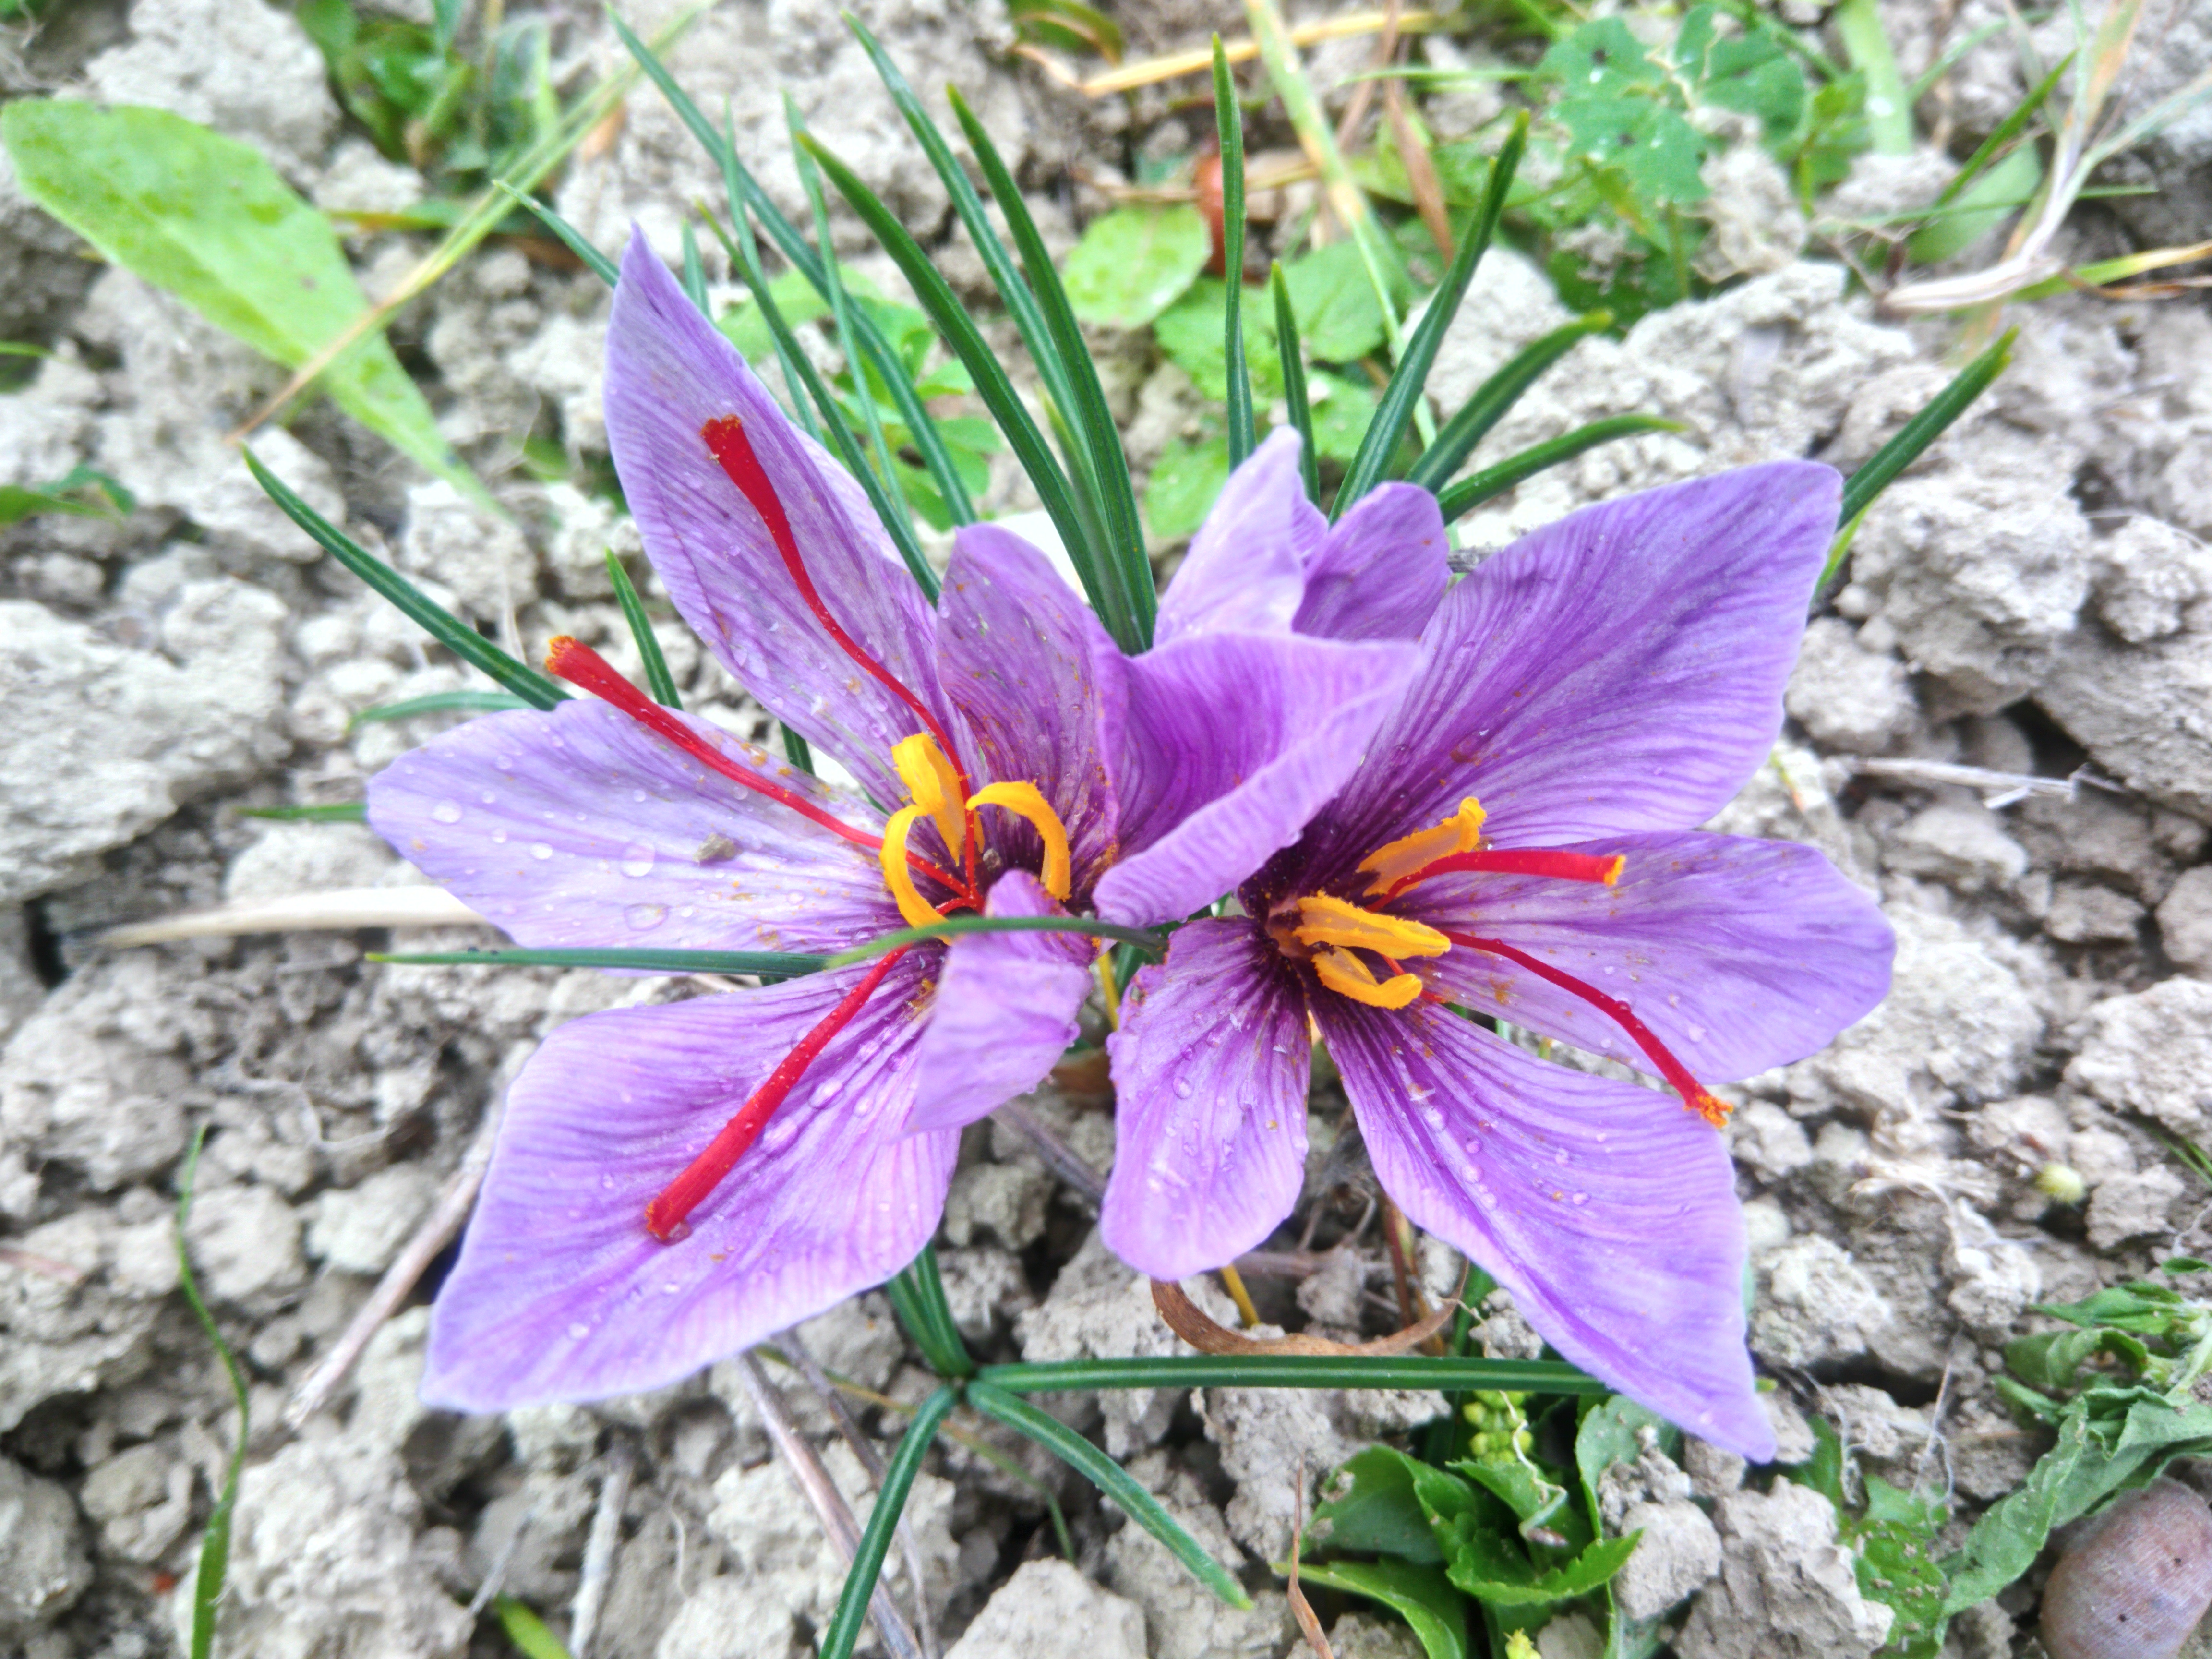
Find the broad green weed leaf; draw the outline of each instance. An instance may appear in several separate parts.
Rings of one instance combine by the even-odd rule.
[[[1361,1452],[1340,1467],[1337,1479],[1349,1480],[1339,1496],[1317,1505],[1313,1514],[1316,1527],[1327,1522],[1326,1544],[1333,1550],[1396,1556],[1413,1563],[1435,1565],[1443,1559],[1415,1492],[1415,1470],[1424,1467],[1395,1449],[1377,1445]]]
[[[1157,541],[1181,540],[1195,532],[1226,482],[1231,469],[1225,436],[1216,436],[1193,446],[1178,441],[1170,443],[1154,466],[1145,492],[1145,512],[1147,526]]]
[[[1350,362],[1382,347],[1387,336],[1382,312],[1357,244],[1340,240],[1284,266],[1301,338],[1310,357],[1322,362]]]
[[[1364,1562],[1338,1561],[1322,1565],[1301,1563],[1300,1573],[1303,1582],[1364,1596],[1384,1604],[1404,1617],[1430,1659],[1466,1659],[1467,1606],[1443,1572],[1435,1567],[1414,1565],[1401,1561]]]
[[[1127,330],[1151,322],[1187,291],[1203,270],[1212,252],[1211,231],[1197,209],[1187,204],[1120,207],[1093,221],[1066,261],[1062,276],[1072,310],[1083,321]]]
[[[1154,322],[1154,337],[1167,356],[1190,374],[1200,392],[1212,401],[1225,402],[1227,382],[1224,331],[1225,286],[1218,278],[1201,278]],[[1283,395],[1284,383],[1266,294],[1248,287],[1243,295],[1244,345],[1255,402],[1261,405]]]
[[[1324,372],[1316,372],[1308,378],[1315,449],[1319,456],[1348,466],[1358,453],[1374,416],[1378,397],[1373,386]]]
[[[161,110],[66,100],[19,100],[0,112],[0,130],[25,193],[112,261],[184,301],[216,325],[286,368],[296,368],[352,323],[367,307],[330,224],[283,182],[259,151]],[[321,385],[341,407],[421,465],[483,500],[485,492],[440,435],[432,410],[380,333],[371,333],[342,353],[321,376]]]
[[[1691,84],[1697,101],[1759,118],[1768,142],[1776,143],[1796,131],[1803,117],[1808,94],[1805,72],[1766,27],[1743,27],[1731,16],[1728,32],[1723,32],[1721,8],[1708,4],[1695,7],[1684,18],[1674,47],[1674,62]]]

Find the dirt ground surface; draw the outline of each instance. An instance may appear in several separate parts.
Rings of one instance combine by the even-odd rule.
[[[811,1650],[842,1574],[770,1445],[755,1396],[733,1363],[658,1395],[467,1419],[416,1400],[427,1308],[389,1322],[326,1406],[288,1425],[284,1407],[466,1158],[489,1109],[535,1044],[562,1021],[696,988],[586,972],[374,966],[392,943],[455,949],[489,937],[470,928],[217,939],[102,952],[87,930],[222,901],[420,878],[356,823],[256,823],[241,805],[353,801],[381,766],[457,717],[349,726],[360,710],[470,682],[269,505],[225,438],[282,383],[282,373],[74,239],[26,202],[0,160],[0,336],[52,349],[0,411],[0,483],[35,485],[82,463],[126,483],[137,509],[122,520],[36,516],[0,532],[0,1653],[136,1659],[176,1650],[191,1569],[236,1423],[226,1381],[180,1295],[171,1239],[179,1162],[195,1127],[209,1129],[190,1243],[251,1381],[254,1425],[217,1650],[230,1659],[442,1659],[506,1650],[481,1613],[496,1589],[572,1633],[580,1580],[598,1601],[589,1659],[784,1659]],[[1890,1000],[1827,1051],[1726,1091],[1754,1258],[1753,1342],[1789,1455],[1825,1416],[1864,1469],[1949,1489],[1956,1525],[2020,1484],[2043,1443],[2000,1407],[1989,1381],[2036,1303],[2086,1296],[2174,1254],[2209,1255],[2212,1193],[2164,1139],[2212,1140],[2212,319],[2201,298],[2118,301],[2089,295],[2017,307],[2018,361],[1860,529],[1848,584],[1811,629],[1774,758],[1714,827],[1818,846],[1879,895],[1899,940]],[[1006,1467],[950,1447],[909,1504],[929,1620],[957,1658],[1253,1659],[1305,1650],[1267,1562],[1286,1553],[1303,1472],[1403,1431],[1442,1402],[1380,1393],[1073,1399],[1063,1407],[1255,1588],[1249,1612],[1216,1606],[1152,1540],[1026,1443],[976,1430]],[[325,404],[262,434],[259,453],[316,505],[471,619],[538,647],[572,633],[635,672],[602,555],[635,534],[605,495],[520,464],[524,437],[601,469],[604,288],[495,241],[403,312],[394,330],[445,430],[500,496],[512,524],[424,477]],[[1498,499],[1462,527],[1471,549],[1498,545],[1578,504],[1747,461],[1814,454],[1847,471],[1948,380],[1953,325],[1905,324],[1853,289],[1757,175],[1720,186],[1741,275],[1720,295],[1584,342],[1519,405],[1498,441],[1508,448],[1611,413],[1648,410],[1683,429],[1595,451]],[[260,148],[295,185],[331,208],[395,209],[423,192],[345,124],[306,35],[261,0],[95,0],[0,40],[0,78],[167,107]],[[1621,1470],[1619,1512],[1647,1530],[1638,1595],[1675,1610],[1681,1659],[1852,1659],[1880,1646],[1887,1621],[1868,1603],[1802,1487],[1745,1486],[1727,1455],[1695,1445]],[[938,1244],[963,1332],[995,1358],[1162,1353],[1176,1350],[1141,1282],[1101,1249],[1079,1189],[1005,1123],[969,1131]],[[981,311],[981,264],[834,8],[817,0],[728,0],[706,11],[670,59],[702,106],[730,102],[741,151],[788,213],[805,210],[783,130],[786,94],[904,220],[943,232],[947,273]],[[1211,116],[1158,90],[1092,101],[1005,54],[1010,34],[992,3],[868,3],[860,9],[923,88],[957,82],[996,137],[1057,247],[1146,149],[1189,148]],[[1313,1101],[1305,1200],[1277,1246],[1284,1274],[1252,1279],[1262,1313],[1287,1328],[1376,1332],[1396,1323],[1380,1243],[1359,1226],[1370,1185],[1332,1082]],[[557,204],[604,247],[635,222],[672,257],[688,204],[718,194],[705,155],[649,90],[562,175]],[[1535,264],[1489,254],[1431,389],[1452,408],[1515,349],[1569,317]],[[2143,161],[2161,192],[2123,203],[2142,223],[2085,210],[2076,250],[2191,239],[2209,222],[2212,130],[2175,133]],[[1141,476],[1193,418],[1189,380],[1138,336],[1096,343]],[[805,1328],[821,1364],[895,1400],[929,1386],[886,1306],[873,1294]],[[1144,0],[1117,10],[1133,52],[1241,33],[1241,10],[1199,0]],[[765,738],[767,723],[672,621],[660,626],[686,707]],[[1110,1104],[1075,1076],[1029,1103],[1097,1169],[1112,1160]],[[1960,1620],[1960,1659],[2040,1652],[2030,1633],[2039,1577]],[[1883,8],[1909,76],[1980,14],[1899,0]],[[865,1514],[867,1482],[817,1397],[778,1371],[805,1433]],[[555,57],[578,71],[619,60],[594,7],[553,0]],[[1920,198],[1929,156],[1867,160],[1844,186],[1863,210]],[[1341,1612],[1339,1659],[1418,1654],[1403,1626]],[[2018,96],[1997,58],[1970,55],[1958,78],[1960,121]],[[425,245],[401,234],[349,245],[372,295]],[[1534,1352],[1531,1333],[1500,1307],[1482,1328],[1494,1354]],[[1562,1620],[1540,1643],[1545,1659],[1596,1653],[1586,1622]],[[988,503],[1034,505],[1006,456]],[[1076,1559],[1058,1547],[1042,1491],[1065,1505]],[[1441,1249],[1419,1264],[1448,1293],[1458,1263]],[[896,1434],[880,1407],[860,1411],[870,1434]]]

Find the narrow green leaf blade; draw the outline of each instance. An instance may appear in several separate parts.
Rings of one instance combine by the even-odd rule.
[[[350,717],[349,729],[362,725],[404,720],[428,714],[452,712],[492,712],[530,707],[524,700],[507,692],[460,690],[430,694],[364,709]]]
[[[334,557],[456,655],[477,667],[534,708],[549,708],[568,696],[567,691],[549,676],[519,661],[435,604],[398,574],[322,518],[248,450],[244,459],[255,480],[289,517]]]
[[[180,1172],[174,1226],[174,1243],[181,1286],[189,1304],[227,1375],[239,1413],[238,1434],[228,1458],[225,1481],[204,1529],[193,1590],[190,1659],[210,1659],[213,1647],[217,1613],[227,1576],[231,1530],[250,1431],[250,1398],[246,1379],[232,1349],[222,1336],[200,1291],[191,1263],[185,1235],[193,1200],[195,1178],[206,1132],[204,1125],[195,1130]]]
[[[1449,269],[1411,337],[1382,397],[1366,437],[1335,497],[1331,517],[1335,520],[1382,478],[1425,392],[1428,374],[1481,258],[1493,237],[1505,198],[1526,144],[1528,124],[1525,112],[1519,116],[1493,164],[1485,199]]]
[[[953,1386],[941,1386],[921,1402],[888,1463],[873,1506],[819,1650],[821,1659],[850,1659],[904,1504],[936,1433],[958,1398]]]
[[[611,288],[617,284],[620,274],[615,263],[548,204],[502,181],[495,181],[496,188],[540,221],[590,270]]]
[[[648,692],[660,705],[681,711],[680,696],[641,599],[625,568],[611,548],[605,554],[606,564],[617,601],[639,652]],[[690,246],[687,223],[687,249]],[[696,258],[686,264],[696,265]]]
[[[501,1594],[495,1597],[491,1607],[509,1642],[526,1659],[571,1659],[568,1650],[533,1610],[513,1596]]]
[[[712,319],[705,273],[693,226],[688,219],[681,224],[681,253],[680,282],[685,294],[700,313]]]
[[[1483,502],[1545,470],[1602,443],[1639,434],[1683,430],[1681,424],[1649,415],[1626,415],[1593,422],[1556,438],[1533,446],[1496,465],[1470,476],[1439,492],[1438,501],[1442,516],[1448,524]]]
[[[1110,1388],[1138,1389],[1215,1387],[1266,1388],[1492,1389],[1567,1395],[1607,1394],[1607,1385],[1563,1362],[1412,1355],[1390,1357],[1273,1355],[1246,1356],[1178,1355],[1010,1364],[984,1366],[978,1378],[1010,1392],[1024,1394]]]
[[[947,90],[956,116],[1014,236],[1024,267],[1066,373],[1076,423],[1089,461],[1090,489],[1102,515],[1106,560],[1119,566],[1117,582],[1143,645],[1149,645],[1157,605],[1155,581],[1137,518],[1133,490],[1121,438],[1071,302],[1026,203],[988,132],[955,88]]]
[[[481,949],[451,952],[373,952],[369,960],[406,965],[583,967],[655,973],[750,975],[783,980],[819,971],[830,965],[827,957],[795,953],[582,947]]]
[[[181,299],[214,325],[288,368],[298,368],[368,308],[328,222],[285,184],[259,150],[162,110],[69,100],[17,100],[0,112],[0,130],[25,195],[92,244],[106,258]],[[434,413],[380,332],[370,332],[338,356],[322,374],[321,383],[338,405],[410,459],[484,503],[491,498],[439,433]]]
[[[1407,474],[1407,481],[1439,493],[1480,441],[1536,380],[1554,362],[1583,338],[1611,326],[1612,313],[1599,309],[1547,334],[1515,354],[1472,394],[1464,406],[1454,415]]]
[[[1945,431],[2009,364],[2011,350],[2019,331],[2011,329],[1966,367],[1954,379],[1845,482],[1838,523],[1849,523]]]
[[[1278,261],[1272,264],[1270,276],[1277,325],[1277,348],[1282,368],[1289,423],[1301,439],[1301,466],[1309,500],[1319,503],[1318,463],[1305,367],[1292,301],[1282,264]]]
[[[1213,88],[1220,159],[1225,286],[1224,351],[1228,374],[1227,421],[1229,451],[1232,469],[1252,453],[1257,443],[1249,372],[1243,351],[1242,303],[1243,257],[1246,240],[1244,160],[1242,111],[1221,38],[1217,33],[1212,40]]]
[[[899,267],[939,332],[968,370],[977,390],[1029,476],[1066,547],[1072,550],[1085,545],[1085,528],[1068,481],[1014,387],[965,309],[912,235],[873,192],[832,152],[810,136],[803,143]],[[1095,564],[1085,575],[1087,597],[1124,650],[1133,653],[1144,648],[1133,613],[1102,583]]]
[[[968,1387],[969,1401],[980,1412],[1009,1425],[1049,1450],[1088,1479],[1122,1509],[1131,1520],[1153,1535],[1197,1579],[1231,1607],[1249,1608],[1252,1602],[1237,1581],[1194,1539],[1157,1499],[1098,1447],[1046,1413],[986,1382],[977,1381]]]
[[[238,816],[264,820],[298,822],[359,823],[366,821],[366,803],[357,801],[330,804],[263,807],[241,807],[235,809]],[[524,706],[516,699],[511,706]]]
[[[824,959],[829,967],[852,965],[917,943],[977,933],[1068,933],[1117,939],[1157,958],[1164,951],[1166,941],[1160,933],[1083,916],[1045,915],[1039,916],[963,915],[948,917],[935,923],[890,932]]]

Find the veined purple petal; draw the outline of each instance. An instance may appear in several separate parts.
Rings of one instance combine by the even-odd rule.
[[[1728,801],[1768,751],[1780,728],[1783,690],[1797,650],[1809,596],[1834,531],[1840,480],[1832,468],[1813,463],[1780,461],[1643,493],[1574,514],[1497,553],[1448,594],[1425,635],[1425,668],[1376,738],[1368,765],[1316,828],[1316,873],[1347,869],[1379,844],[1440,820],[1473,793],[1488,811],[1485,836],[1501,848],[1558,845],[1629,831],[1694,828]]]
[[[1277,430],[1230,477],[1170,582],[1160,602],[1154,640],[1162,646],[1194,635],[1225,631],[1262,634],[1287,630],[1299,610],[1306,586],[1305,565],[1321,550],[1327,522],[1304,495],[1299,465],[1299,439],[1287,428]]]
[[[647,551],[681,614],[744,686],[779,719],[845,764],[877,799],[896,801],[904,794],[888,758],[893,744],[921,728],[915,714],[837,647],[805,605],[761,520],[708,451],[701,432],[710,421],[736,416],[786,511],[807,572],[833,617],[890,674],[940,715],[932,614],[919,589],[896,562],[871,513],[853,510],[854,485],[789,422],[734,349],[695,308],[641,234],[634,234],[624,257],[608,332],[605,413],[610,452]]]
[[[1701,1082],[1730,1081],[1806,1057],[1879,1003],[1887,990],[1895,939],[1875,903],[1808,846],[1689,832],[1612,837],[1579,850],[1626,857],[1617,887],[1512,875],[1483,874],[1443,877],[1407,894],[1391,908],[1439,927],[1502,940],[1626,1003]],[[1646,1071],[1650,1062],[1607,1013],[1503,957],[1457,949],[1425,966],[1429,981],[1466,1006]]]
[[[1098,883],[1094,897],[1100,915],[1146,925],[1188,915],[1241,882],[1275,851],[1296,840],[1307,822],[1352,775],[1377,723],[1401,694],[1419,659],[1413,645],[1344,642],[1288,635],[1213,635],[1185,638],[1129,662],[1129,745],[1122,791],[1122,860]]]
[[[918,1092],[906,1125],[909,1132],[953,1130],[980,1119],[1007,1100],[1036,1087],[1077,1036],[1077,1012],[1089,990],[1089,941],[1076,933],[975,933],[955,939],[948,949],[930,1018],[920,1042]],[[1033,877],[1014,869],[1000,876],[986,897],[987,915],[1025,916],[1065,914]]]
[[[1382,483],[1360,500],[1328,532],[1325,541],[1306,565],[1304,596],[1292,626],[1300,634],[1341,639],[1414,639],[1419,637],[1444,594],[1449,579],[1447,534],[1434,495],[1419,486],[1395,482]]]
[[[1520,1312],[1565,1358],[1693,1434],[1758,1462],[1774,1455],[1773,1433],[1755,1395],[1746,1342],[1741,1280],[1747,1248],[1730,1161],[1721,1135],[1670,1096],[1542,1061],[1455,1014],[1426,1004],[1395,1014],[1324,994],[1314,1008],[1351,1100],[1379,1181],[1413,1223],[1460,1249],[1510,1291]]]
[[[905,960],[815,1062],[731,1174],[691,1215],[688,1236],[662,1245],[645,1231],[644,1207],[707,1144],[777,1063],[868,969],[835,970],[775,987],[665,1006],[614,1010],[568,1022],[546,1039],[510,1090],[493,1158],[456,1265],[434,1302],[422,1398],[437,1407],[480,1412],[652,1389],[670,1384],[888,1278],[916,1255],[936,1226],[957,1153],[957,1134],[899,1135],[913,1092],[924,952]]]
[[[1130,984],[1119,1031],[1108,1041],[1117,1095],[1117,1151],[1099,1222],[1103,1240],[1123,1261],[1154,1278],[1173,1281],[1222,1264],[1262,1243],[1291,1209],[1300,1190],[1307,1143],[1305,1108],[1311,1053],[1303,997],[1273,960],[1272,949],[1250,921],[1197,921],[1176,931],[1165,963],[1141,969]]]
[[[1124,659],[1095,616],[1033,546],[1002,528],[976,524],[958,532],[941,595],[938,640],[941,683],[967,721],[988,781],[1030,781],[1038,785],[1069,835],[1077,890],[1087,890],[1117,847],[1120,816],[1116,777],[1126,741],[1127,696]],[[1035,835],[1009,814],[986,811],[985,831],[1000,846],[1034,852]]]
[[[547,712],[516,711],[477,718],[403,756],[368,783],[368,821],[399,854],[528,947],[592,946],[833,952],[901,925],[875,857],[781,805],[720,776],[609,705],[577,698]],[[677,716],[705,742],[857,828],[878,833],[882,821],[856,794],[829,787],[694,716]]]

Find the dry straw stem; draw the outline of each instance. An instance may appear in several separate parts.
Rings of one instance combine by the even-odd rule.
[[[1219,1325],[1194,1304],[1176,1282],[1154,1280],[1150,1285],[1156,1308],[1170,1330],[1202,1353],[1215,1355],[1389,1356],[1407,1352],[1440,1333],[1456,1309],[1466,1283],[1463,1272],[1460,1288],[1449,1300],[1426,1317],[1392,1334],[1363,1344],[1347,1345],[1297,1334],[1269,1340],[1249,1337]]]
[[[597,1631],[621,1537],[622,1521],[637,1461],[635,1448],[626,1439],[617,1439],[608,1449],[599,1498],[583,1553],[578,1588],[572,1603],[568,1650],[572,1659],[587,1659]]]
[[[337,889],[276,898],[246,900],[109,928],[93,935],[88,942],[101,948],[119,949],[203,938],[317,930],[493,925],[446,890],[428,886]]]
[[[1090,96],[1099,97],[1212,70],[1212,57],[1211,46],[1141,59],[1087,79],[1078,76],[1056,58],[1033,47],[1017,48],[1019,54],[1035,62],[1056,80]],[[1287,32],[1291,45],[1302,47],[1328,40],[1382,32],[1389,25],[1389,12],[1370,10],[1302,25]],[[1443,28],[1445,21],[1433,12],[1419,10],[1405,12],[1397,17],[1396,27],[1401,32],[1418,33]],[[1261,46],[1251,39],[1224,43],[1224,55],[1231,64],[1251,61],[1261,55]]]
[[[389,295],[368,307],[349,326],[302,363],[287,384],[229,435],[230,443],[242,443],[255,429],[277,416],[348,348],[373,331],[380,329],[393,313],[433,285],[463,259],[512,210],[507,190],[528,194],[573,150],[616,113],[642,72],[626,61],[585,95],[554,129],[506,174],[486,188],[434,251],[405,276]],[[714,1],[696,0],[651,40],[655,52],[665,52]]]

